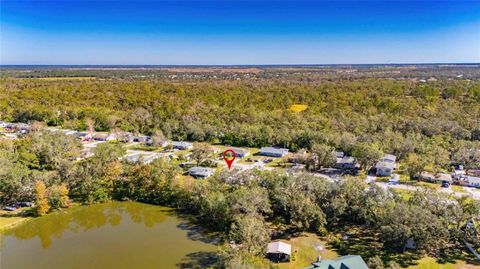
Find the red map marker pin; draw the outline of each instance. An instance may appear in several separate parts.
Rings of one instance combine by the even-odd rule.
[[[225,151],[224,150],[223,157],[227,165],[230,170],[232,164],[234,161],[236,157],[236,153],[233,150],[229,149]]]

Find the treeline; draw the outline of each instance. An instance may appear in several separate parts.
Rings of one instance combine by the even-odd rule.
[[[271,145],[283,146],[295,151],[303,148],[310,149],[316,144],[325,144],[351,155],[354,144],[365,143],[387,153],[393,153],[403,160],[410,154],[416,154],[418,159],[427,160],[435,169],[446,168],[458,161],[452,157],[463,147],[477,147],[480,136],[480,84],[474,81],[462,80],[443,80],[425,83],[384,79],[339,79],[334,81],[308,80],[285,77],[269,80],[185,82],[170,82],[162,80],[93,80],[77,81],[4,78],[0,80],[0,119],[19,122],[40,121],[73,129],[84,130],[91,124],[98,131],[120,130],[150,134],[160,129],[169,139],[217,142],[230,145],[257,147]],[[289,109],[292,104],[305,104],[309,109],[296,113]]]
[[[177,165],[168,160],[158,159],[147,165],[122,163],[119,159],[125,151],[119,143],[104,143],[95,148],[93,157],[77,162],[75,158],[81,149],[77,140],[63,134],[38,131],[16,141],[3,141],[0,145],[0,204],[22,201],[36,201],[36,210],[41,215],[53,209],[68,206],[68,198],[86,204],[125,199],[174,207],[196,216],[201,223],[220,233],[225,244],[217,266],[229,268],[266,268],[263,258],[266,245],[272,238],[272,230],[284,231],[285,235],[308,231],[324,234],[354,226],[366,230],[383,243],[384,254],[380,257],[393,269],[399,263],[407,262],[400,256],[391,254],[405,251],[406,241],[415,240],[417,251],[436,256],[454,255],[462,251],[464,239],[480,248],[480,244],[476,229],[466,228],[468,222],[480,215],[480,203],[469,198],[446,198],[435,192],[417,192],[407,199],[393,192],[384,190],[374,185],[368,185],[359,179],[348,178],[337,184],[309,174],[289,175],[283,173],[254,171],[237,174],[225,171],[205,180],[196,180],[180,176]],[[339,241],[335,245],[341,250],[343,242]],[[363,257],[371,258],[378,263],[378,257]]]

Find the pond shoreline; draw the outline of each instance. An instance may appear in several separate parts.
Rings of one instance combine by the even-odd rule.
[[[107,203],[88,205],[80,205],[51,213],[41,217],[34,217],[22,219],[2,231],[2,243],[0,249],[2,253],[1,268],[34,268],[41,269],[68,268],[75,269],[90,268],[94,266],[101,268],[190,268],[207,263],[212,265],[218,258],[218,238],[207,232],[203,227],[187,218],[180,216],[175,209],[166,207],[135,202],[125,202],[114,201]],[[26,257],[23,253],[30,253]]]

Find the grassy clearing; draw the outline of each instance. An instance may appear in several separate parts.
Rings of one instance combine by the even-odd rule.
[[[462,186],[456,185],[452,185],[450,186],[453,191],[458,192],[466,192]]]
[[[299,104],[293,104],[295,105],[291,105],[289,109],[294,112],[297,113],[301,112],[307,109],[308,107],[307,105]]]
[[[316,261],[317,256],[320,256],[324,259],[330,259],[335,258],[339,256],[335,251],[331,250],[326,247],[327,243],[326,241],[315,234],[309,233],[305,233],[297,237],[292,238],[288,240],[282,240],[292,245],[292,253],[296,250],[296,260],[288,263],[284,263],[276,264],[279,268],[291,269],[296,268],[294,269],[303,268],[309,266],[312,262]]]
[[[427,188],[437,190],[441,189],[441,185],[439,184],[428,182],[421,181],[416,184],[417,186],[421,186]]]
[[[397,194],[401,196],[405,201],[409,200],[412,196],[413,195],[413,191],[408,190],[404,189],[399,189],[391,188],[392,191]]]
[[[467,269],[480,268],[478,264],[473,261],[473,257],[469,254],[458,248],[455,253],[450,253],[450,257],[436,258],[430,257],[417,253],[408,252],[402,253],[389,253],[385,252],[383,245],[379,240],[374,232],[355,227],[349,227],[340,231],[334,232],[324,238],[312,233],[304,233],[299,236],[281,240],[292,245],[292,253],[296,253],[296,260],[288,263],[283,263],[275,264],[278,268],[283,269],[303,268],[308,266],[320,256],[324,259],[334,259],[337,257],[345,255],[360,255],[367,262],[369,258],[379,255],[385,261],[395,261],[404,268],[411,269]],[[344,232],[348,233],[350,238],[342,241],[341,237]]]
[[[413,269],[461,269],[480,268],[471,254],[466,252],[462,247],[454,246],[445,252],[443,256],[437,258],[425,256],[423,254],[409,251],[403,253],[391,252],[386,251],[375,232],[359,227],[342,228],[342,231],[348,233],[351,237],[347,240],[340,240],[338,236],[329,242],[329,247],[341,255],[350,255],[348,254],[360,255],[365,261],[374,256],[379,256],[385,262],[394,261],[404,268]]]
[[[13,212],[10,211],[0,210],[0,232],[13,227],[27,220],[31,219],[32,218],[28,216],[31,210],[31,208],[21,208]]]
[[[462,269],[479,268],[479,266],[478,265],[468,264],[464,261],[457,261],[454,263],[443,263],[445,264],[440,263],[435,259],[431,257],[425,257],[417,261],[418,263],[417,265],[413,265],[406,268],[411,269]]]

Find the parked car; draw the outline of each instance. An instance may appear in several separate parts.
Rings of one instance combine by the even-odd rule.
[[[17,208],[13,206],[7,206],[3,208],[3,210],[8,211],[15,211]]]
[[[446,181],[443,181],[441,187],[444,188],[449,188],[450,187],[450,183]]]

